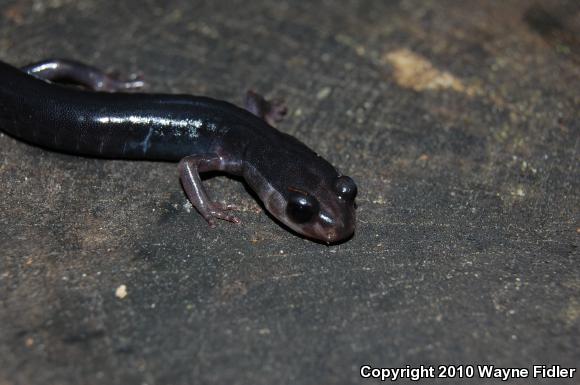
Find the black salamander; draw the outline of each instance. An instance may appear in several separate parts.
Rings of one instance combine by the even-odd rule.
[[[262,201],[267,210],[282,223],[294,231],[311,239],[329,243],[343,241],[351,237],[355,228],[355,201],[357,186],[350,177],[343,175],[332,165],[294,137],[276,130],[273,125],[286,111],[280,103],[270,103],[254,92],[247,92],[245,110],[227,102],[199,96],[119,92],[143,86],[140,80],[123,81],[98,69],[73,61],[56,59],[43,61],[19,68],[0,62],[0,128],[14,137],[42,147],[71,154],[119,159],[177,161],[181,182],[191,203],[213,228],[217,219],[239,223],[239,219],[230,212],[236,207],[211,201],[202,184],[199,173],[220,171],[242,177]],[[69,85],[81,85],[86,90]]]

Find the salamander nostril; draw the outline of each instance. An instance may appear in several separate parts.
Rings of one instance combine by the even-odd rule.
[[[336,240],[337,236],[336,237],[336,232],[331,230],[327,234],[327,240],[328,242],[332,242]]]

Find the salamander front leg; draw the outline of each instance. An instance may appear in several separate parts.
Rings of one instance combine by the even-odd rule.
[[[282,100],[277,99],[270,101],[267,100],[261,95],[252,90],[248,90],[245,96],[244,105],[246,110],[263,119],[269,124],[273,126],[282,120],[287,113],[287,107]]]
[[[131,89],[142,88],[145,84],[138,75],[133,75],[127,80],[121,80],[116,76],[80,62],[64,59],[49,59],[22,67],[21,70],[31,75],[41,79],[57,83],[72,84],[76,84],[95,91],[100,91],[113,92]]]
[[[196,155],[185,157],[180,161],[179,166],[180,179],[183,187],[191,203],[206,220],[211,228],[215,227],[215,218],[221,219],[235,223],[240,223],[240,220],[235,216],[227,211],[237,209],[232,205],[225,205],[211,201],[203,186],[199,173],[210,171],[227,171],[232,166],[227,164],[224,159],[214,154],[207,154],[205,155]]]

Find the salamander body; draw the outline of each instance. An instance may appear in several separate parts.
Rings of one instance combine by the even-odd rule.
[[[330,243],[346,240],[353,234],[355,226],[355,199],[357,187],[351,178],[341,174],[328,162],[295,138],[272,127],[273,120],[284,112],[280,105],[269,103],[256,93],[248,92],[245,110],[230,103],[206,97],[186,95],[152,94],[122,91],[142,85],[138,80],[123,82],[93,67],[67,60],[47,60],[18,69],[0,61],[0,129],[14,137],[45,148],[71,154],[108,158],[171,161],[179,162],[180,179],[188,198],[210,225],[214,227],[216,218],[236,222],[240,222],[229,210],[235,207],[211,202],[198,174],[210,171],[221,171],[242,177],[257,194],[268,211],[282,223],[298,233],[315,240]],[[90,90],[59,84],[63,82],[82,85]]]

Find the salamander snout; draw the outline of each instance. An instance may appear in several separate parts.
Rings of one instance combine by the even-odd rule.
[[[353,235],[355,228],[355,200],[357,192],[357,186],[349,176],[340,176],[334,183],[313,193],[309,193],[297,188],[290,187],[284,215],[284,222],[296,231],[306,236],[329,244],[339,242],[348,239]]]
[[[339,214],[330,215],[326,213],[321,212],[317,221],[318,223],[313,226],[314,237],[329,244],[336,243],[348,239],[353,235],[355,228],[355,215],[354,206],[352,209],[344,208],[341,209]]]

